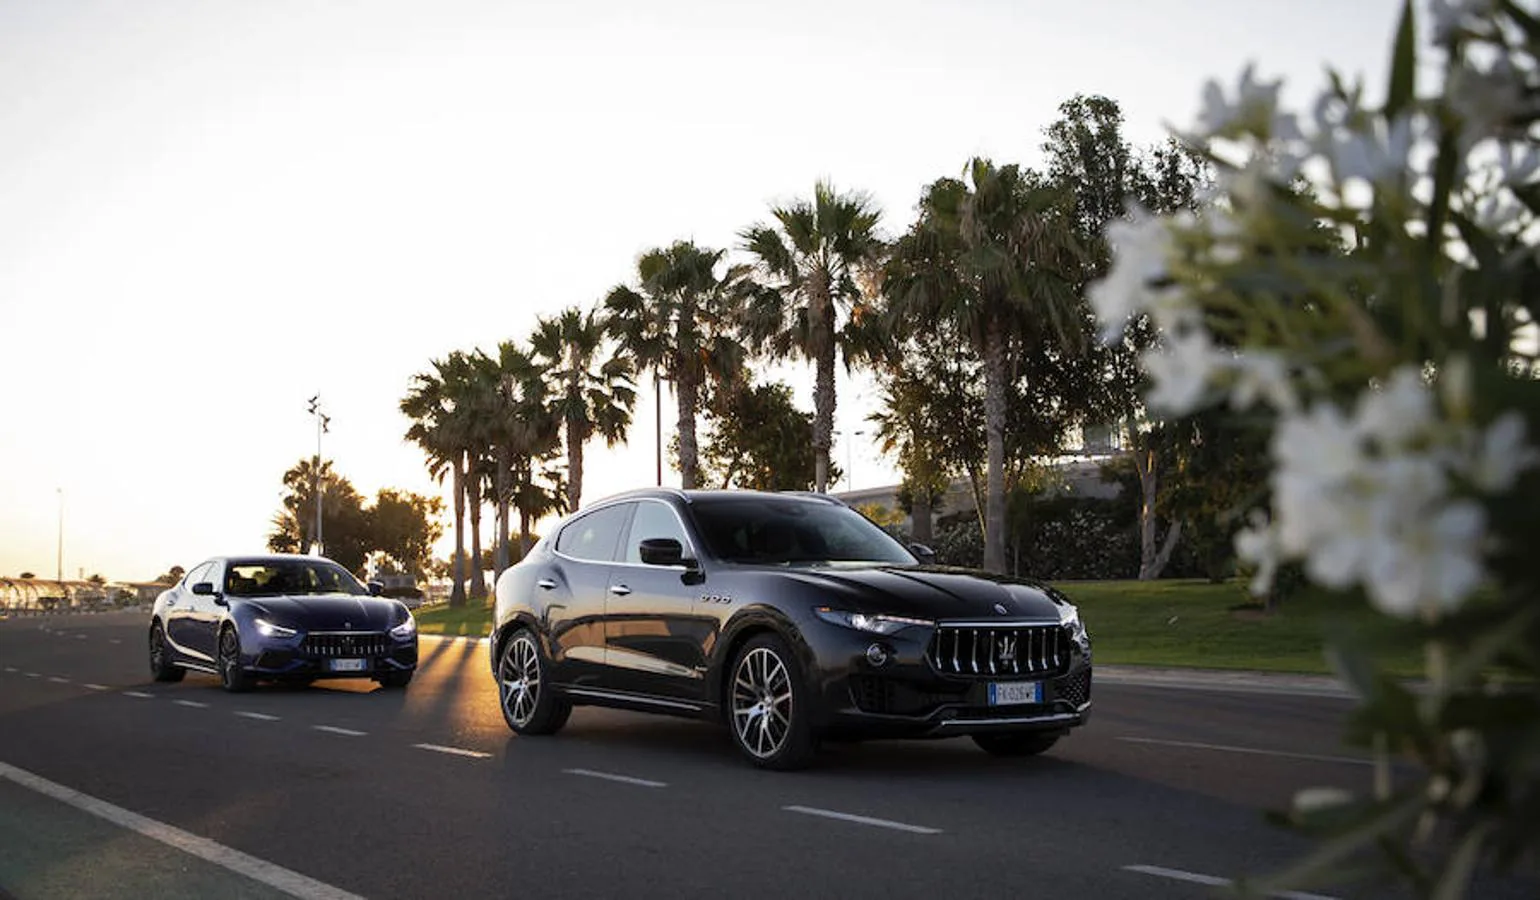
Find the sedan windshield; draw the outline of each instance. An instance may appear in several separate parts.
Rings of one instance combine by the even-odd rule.
[[[365,595],[369,591],[344,569],[333,563],[316,560],[269,560],[249,562],[233,562],[227,567],[225,593],[234,596],[259,596],[345,593],[353,595]]]
[[[864,563],[912,565],[918,561],[907,549],[868,519],[845,506],[829,502],[796,498],[715,496],[695,498],[689,507],[699,533],[712,556],[728,562],[767,565]]]

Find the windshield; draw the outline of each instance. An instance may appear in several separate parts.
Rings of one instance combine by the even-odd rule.
[[[727,562],[769,565],[868,563],[914,565],[918,561],[902,545],[869,520],[845,506],[817,500],[753,496],[697,497],[689,506],[698,531],[712,556]]]
[[[242,596],[302,595],[307,594],[335,594],[366,595],[369,591],[343,568],[333,563],[320,560],[269,560],[257,562],[233,562],[227,568],[224,591],[227,595]]]

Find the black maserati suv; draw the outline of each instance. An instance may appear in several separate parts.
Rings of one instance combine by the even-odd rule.
[[[567,518],[498,580],[490,659],[506,723],[520,735],[551,734],[561,729],[574,705],[592,704],[725,721],[737,746],[756,766],[788,770],[808,763],[822,739],[970,736],[982,749],[1000,756],[1041,754],[1090,715],[1091,643],[1075,606],[1051,586],[972,571],[931,566],[868,519],[836,500],[821,495],[650,489],[607,498]]]

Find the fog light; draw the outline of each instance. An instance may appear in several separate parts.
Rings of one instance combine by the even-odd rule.
[[[889,650],[879,643],[873,643],[866,650],[866,659],[873,667],[880,667],[884,665],[889,661],[890,657]]]

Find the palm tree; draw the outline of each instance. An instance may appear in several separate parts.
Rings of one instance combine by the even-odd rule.
[[[742,247],[752,255],[764,281],[750,303],[744,329],[752,345],[776,358],[803,357],[815,365],[814,415],[815,491],[824,492],[828,489],[829,456],[836,403],[834,373],[836,350],[845,347],[844,327],[861,301],[861,270],[874,268],[884,249],[875,231],[880,214],[863,193],[837,193],[828,182],[817,182],[812,201],[802,200],[770,210],[776,225],[757,224],[741,232]]]
[[[596,432],[612,447],[623,438],[629,426],[636,397],[632,363],[626,355],[610,355],[600,361],[606,338],[605,322],[593,311],[585,313],[571,306],[553,317],[539,319],[531,344],[536,365],[544,369],[545,386],[550,398],[549,409],[563,424],[567,458],[566,513],[578,510],[582,494],[584,445]]]
[[[639,367],[673,383],[678,408],[677,429],[682,487],[693,490],[700,482],[696,422],[701,392],[712,378],[725,383],[735,382],[742,368],[743,348],[736,338],[746,266],[729,267],[717,274],[725,253],[682,240],[665,249],[656,248],[642,255],[637,263],[638,289],[620,284],[604,300],[607,329]]]
[[[521,521],[521,549],[527,553],[530,543],[530,523],[557,508],[555,494],[538,483],[535,463],[549,457],[559,443],[557,420],[550,411],[541,368],[527,350],[508,340],[499,345],[496,359],[479,353],[476,359],[481,383],[492,386],[492,405],[485,418],[497,531],[494,547],[494,571],[498,576],[510,563],[511,509],[518,509]]]
[[[415,374],[407,395],[401,400],[399,408],[413,423],[404,436],[425,451],[430,472],[441,484],[446,471],[452,476],[455,548],[452,566],[453,585],[450,598],[450,606],[462,606],[466,600],[465,580],[466,566],[464,537],[467,460],[474,443],[474,422],[472,397],[473,363],[464,353],[454,352],[444,359],[432,361],[432,371]]]
[[[1077,342],[1083,318],[1076,273],[1082,271],[1082,250],[1075,238],[1064,196],[1030,171],[974,158],[965,169],[966,180],[942,179],[929,186],[921,202],[921,216],[895,255],[884,285],[894,323],[912,328],[943,319],[954,324],[983,361],[987,447],[984,568],[996,572],[1005,571],[1005,513],[1004,464],[1010,357],[1013,347],[1040,348],[1055,342],[1068,348]]]

